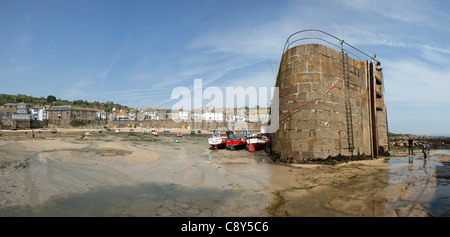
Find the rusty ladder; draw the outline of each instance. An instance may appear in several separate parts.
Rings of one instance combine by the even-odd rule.
[[[352,119],[352,113],[350,97],[350,79],[348,59],[348,53],[344,53],[343,49],[341,52],[342,53],[343,61],[343,70],[345,78],[344,82],[345,84],[345,106],[346,112],[347,132],[348,144],[348,148],[350,152],[353,152],[354,148],[353,126]]]

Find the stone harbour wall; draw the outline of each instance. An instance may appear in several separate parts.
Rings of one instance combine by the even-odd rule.
[[[342,54],[334,49],[318,44],[307,44],[297,46],[286,51],[282,58],[279,74],[276,84],[280,89],[280,115],[289,111],[295,111],[280,120],[279,130],[273,135],[272,146],[273,153],[276,159],[287,160],[297,163],[304,163],[310,161],[342,156],[349,157],[367,157],[372,156],[372,116],[370,98],[370,80],[369,70],[371,64],[366,61],[360,62],[349,57],[348,59],[350,82],[350,98],[354,143],[354,148],[353,152],[349,150],[345,101],[346,97],[344,80],[340,82],[326,95],[303,109],[294,110],[298,107],[321,96],[337,81],[344,76],[344,71]],[[379,135],[378,142],[387,152],[387,134],[385,110],[376,111],[376,129]],[[378,101],[382,102],[384,98],[380,97]],[[382,79],[381,72],[378,78]]]

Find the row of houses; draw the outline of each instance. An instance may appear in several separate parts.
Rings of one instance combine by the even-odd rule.
[[[262,109],[227,109],[229,110],[221,109],[216,109],[206,108],[194,110],[182,110],[159,109],[148,108],[148,109],[139,111],[136,115],[136,121],[155,120],[171,120],[192,121],[196,122],[207,121],[215,121],[220,122],[224,121],[231,122],[243,122],[264,123],[268,122],[269,118],[270,110],[266,108]]]
[[[33,120],[41,121],[48,120],[82,120],[107,120],[106,113],[99,111],[95,108],[83,108],[67,106],[52,106],[48,105],[31,107],[31,109],[27,103],[8,103],[0,107],[0,125],[8,127],[12,127],[19,122],[23,124],[28,123]]]
[[[143,109],[139,111],[133,109],[129,110],[117,110],[113,107],[112,112],[101,111],[96,108],[85,108],[66,106],[52,106],[48,105],[31,107],[25,103],[9,103],[0,107],[0,118],[1,124],[10,124],[14,121],[25,121],[36,120],[40,121],[47,120],[98,120],[121,121],[136,121],[159,120],[171,120],[192,121],[196,122],[205,121],[215,121],[220,122],[225,120],[229,122],[243,122],[264,123],[269,120],[269,111],[267,108],[261,109],[251,109],[247,110],[241,109],[231,109],[226,110],[222,109],[205,108],[194,110],[185,110],[157,109],[153,108]]]

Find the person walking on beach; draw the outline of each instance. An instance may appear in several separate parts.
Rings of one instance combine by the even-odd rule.
[[[413,155],[413,140],[411,137],[408,141],[409,146],[408,151],[408,155]]]
[[[34,130],[32,130],[32,137],[34,140],[35,137]]]
[[[427,156],[427,144],[424,142],[422,145],[423,153],[424,153],[424,157],[426,160]]]

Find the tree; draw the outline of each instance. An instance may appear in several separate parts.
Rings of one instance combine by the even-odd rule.
[[[47,98],[47,103],[51,103],[50,104],[54,102],[55,100],[56,102],[56,97],[52,95],[49,95]]]

